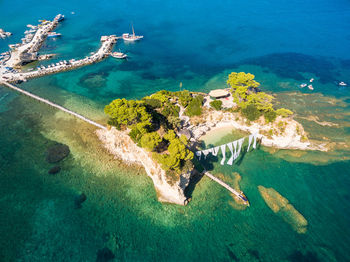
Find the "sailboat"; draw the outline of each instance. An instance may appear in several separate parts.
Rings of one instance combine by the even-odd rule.
[[[126,33],[123,34],[122,37],[124,41],[137,41],[143,38],[143,36],[139,36],[135,35],[134,29],[132,25],[132,29],[133,33],[132,34]]]

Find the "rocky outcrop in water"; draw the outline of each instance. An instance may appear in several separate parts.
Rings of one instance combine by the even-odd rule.
[[[46,158],[47,162],[52,163],[56,163],[62,160],[69,155],[70,151],[69,147],[66,145],[59,143],[49,147],[47,150],[46,154]]]
[[[77,197],[76,195],[75,202],[75,208],[78,209],[82,207],[82,203],[84,203],[85,202],[87,198],[85,194],[83,193],[79,194]]]
[[[56,173],[60,172],[61,168],[60,166],[55,166],[51,168],[48,172],[48,173],[53,175],[54,174],[58,174]]]
[[[96,262],[105,262],[110,261],[115,258],[115,256],[111,250],[109,248],[105,247],[103,248],[99,250],[98,249],[97,255]]]
[[[157,163],[151,158],[151,154],[143,149],[137,146],[125,132],[119,131],[112,127],[111,130],[104,130],[100,129],[96,131],[99,138],[103,143],[106,149],[117,158],[129,163],[134,163],[143,165],[147,174],[153,181],[158,196],[158,200],[162,202],[166,202],[184,205],[186,200],[184,192],[185,189],[189,183],[191,173],[182,174],[179,180],[174,183],[169,183],[165,172],[158,163]]]

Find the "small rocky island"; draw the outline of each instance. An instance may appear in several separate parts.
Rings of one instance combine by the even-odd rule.
[[[110,128],[106,130],[101,129],[96,131],[98,136],[103,142],[108,151],[124,161],[143,165],[147,173],[153,180],[158,196],[159,201],[174,203],[182,205],[188,203],[184,192],[192,175],[196,173],[199,164],[193,152],[197,149],[201,136],[210,130],[219,127],[228,126],[251,133],[258,133],[262,145],[288,149],[312,149],[302,125],[293,120],[293,112],[284,108],[275,108],[273,102],[274,96],[261,91],[260,85],[252,74],[242,72],[238,73],[233,72],[228,76],[226,89],[217,90],[208,94],[196,92],[185,91],[172,92],[164,90],[138,100],[116,99],[105,107],[105,112],[109,117]]]

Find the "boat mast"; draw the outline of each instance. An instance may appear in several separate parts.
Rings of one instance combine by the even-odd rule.
[[[133,35],[135,38],[135,34],[134,30],[133,25],[132,26]]]

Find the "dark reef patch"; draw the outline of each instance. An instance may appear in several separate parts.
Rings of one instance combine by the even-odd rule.
[[[251,256],[255,258],[255,259],[260,261],[260,256],[258,250],[250,249],[249,248],[248,252]]]
[[[89,73],[81,77],[79,81],[79,85],[83,87],[90,88],[101,88],[106,87],[107,83],[107,81],[108,73],[104,72],[100,72],[98,73]]]
[[[56,143],[48,148],[46,154],[46,158],[47,162],[52,163],[56,163],[62,160],[69,155],[70,151],[69,147],[66,145],[60,143]]]
[[[105,247],[103,248],[99,250],[98,249],[97,255],[96,262],[106,262],[111,260],[115,258],[115,256],[111,250],[109,248]]]
[[[61,168],[60,166],[55,166],[51,168],[48,172],[50,174],[56,174],[60,172]]]
[[[229,256],[232,262],[233,261],[239,261],[239,259],[228,247],[227,250]]]
[[[292,262],[316,262],[320,261],[315,253],[309,251],[304,254],[303,253],[299,251],[294,251],[289,257],[288,255],[288,260]]]
[[[85,202],[87,198],[85,194],[83,193],[79,194],[79,195],[75,197],[75,207],[76,209],[80,209],[82,207],[82,203],[84,203]]]
[[[323,57],[319,57],[313,56],[297,53],[275,53],[259,57],[244,60],[239,64],[257,65],[267,69],[271,72],[283,78],[292,78],[296,80],[301,81],[308,80],[301,73],[311,73],[318,77],[321,83],[332,83],[337,80],[337,76],[336,67],[333,62]]]

